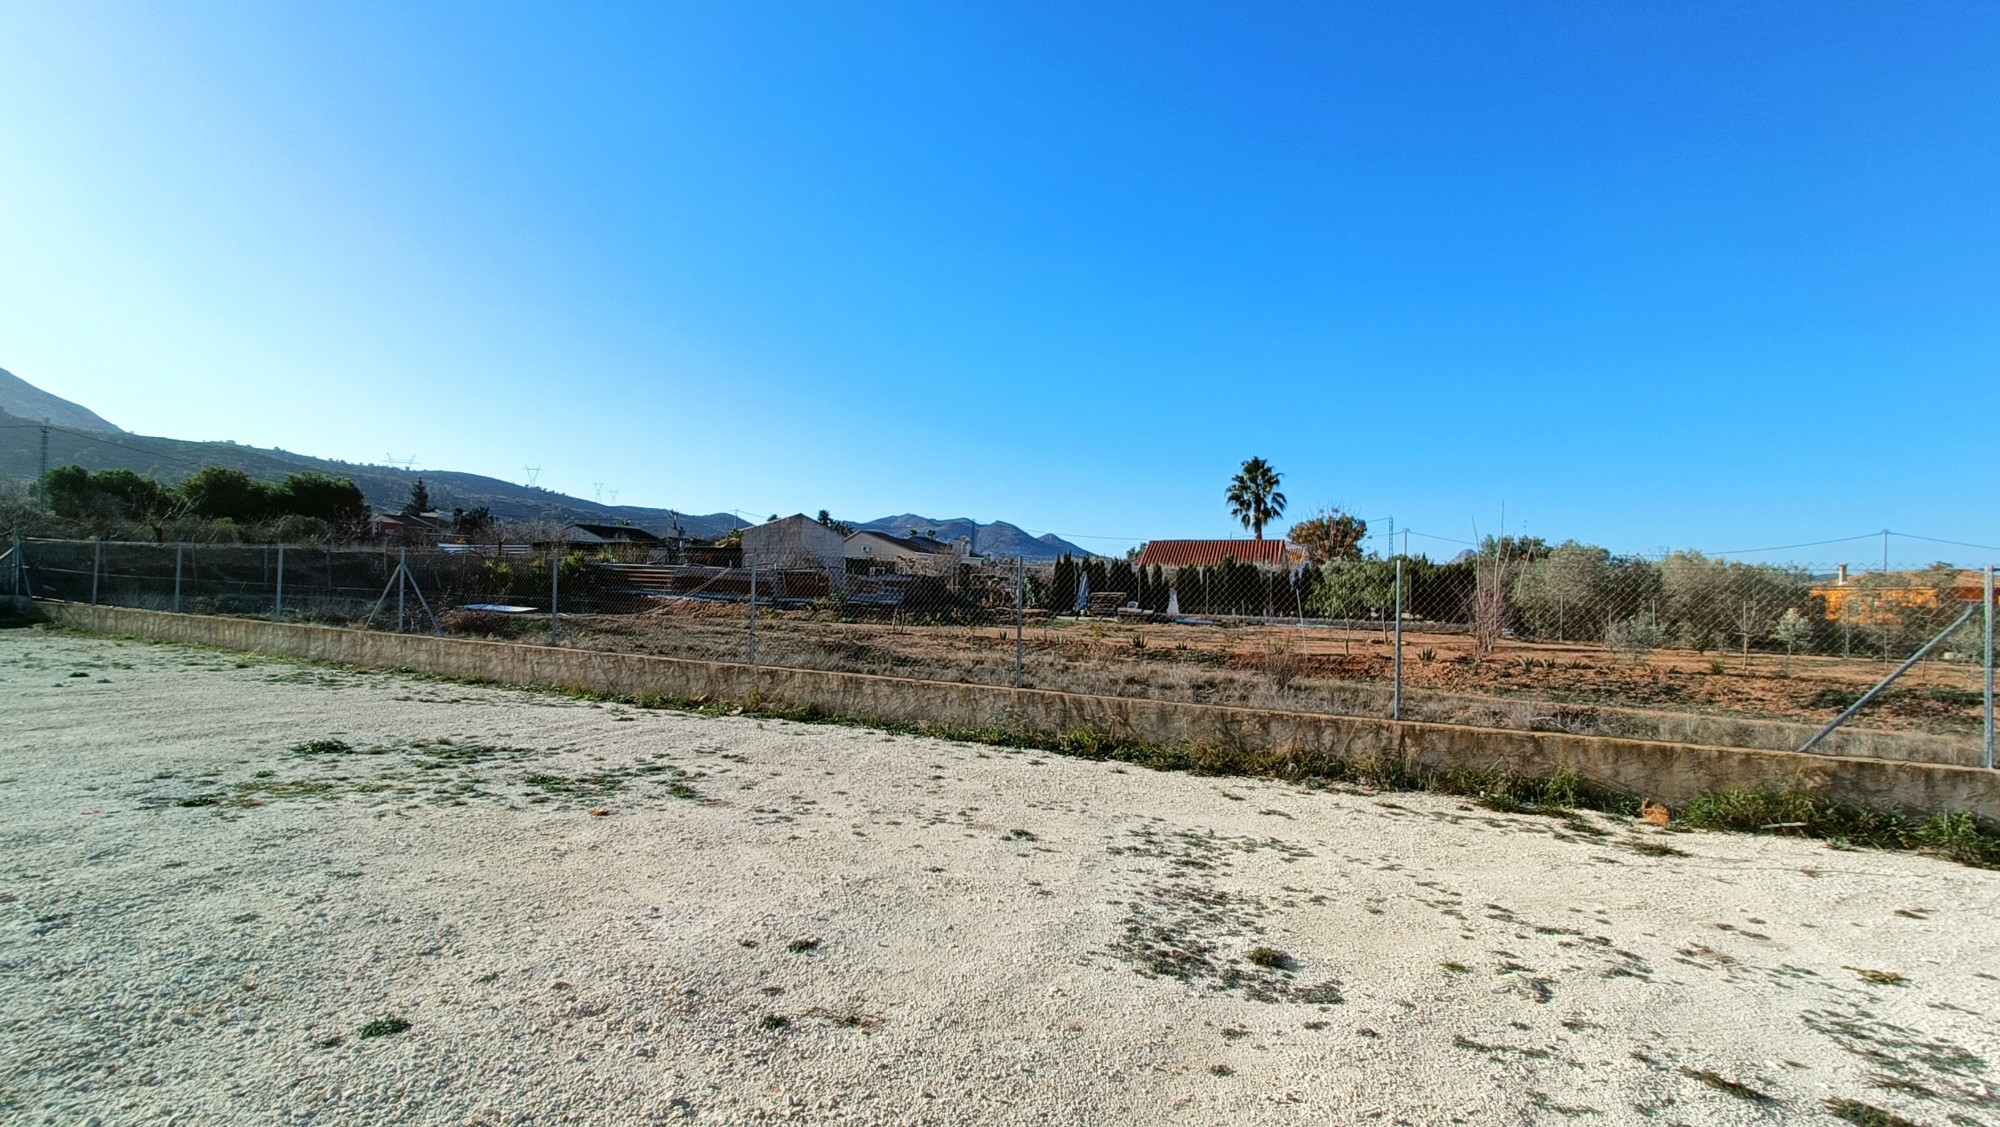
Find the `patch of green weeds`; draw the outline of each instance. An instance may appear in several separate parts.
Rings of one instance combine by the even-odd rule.
[[[1801,792],[1731,790],[1702,795],[1690,801],[1681,812],[1684,823],[1695,828],[1763,833],[1775,828],[1840,845],[1928,852],[1974,867],[2000,868],[2000,827],[1983,823],[1968,812],[1941,813],[1920,821],[1840,803],[1830,803]]]
[[[1917,1123],[1881,1108],[1856,1100],[1840,1097],[1832,1097],[1822,1101],[1834,1118],[1863,1127],[1920,1127]]]
[[[1682,1066],[1679,1070],[1682,1074],[1698,1081],[1715,1090],[1745,1101],[1760,1104],[1776,1103],[1775,1098],[1750,1086],[1727,1078],[1709,1069],[1696,1069]]]
[[[573,777],[540,772],[523,775],[520,782],[527,787],[555,796],[594,796],[615,792],[623,787],[623,779],[592,776]]]
[[[294,745],[290,750],[296,754],[308,756],[351,754],[354,750],[346,741],[335,738],[321,738]]]
[[[1661,842],[1642,840],[1627,840],[1617,843],[1622,847],[1645,856],[1664,857],[1686,857],[1692,855],[1685,851]]]
[[[787,950],[796,954],[808,953],[818,949],[821,945],[821,940],[817,938],[798,938],[787,943]]]
[[[1869,1085],[1874,1088],[1902,1092],[1917,1098],[1926,1100],[1939,1098],[1939,1093],[1934,1089],[1911,1079],[1886,1075],[1876,1075],[1869,1078]]]
[[[1294,968],[1295,962],[1286,952],[1267,946],[1258,946],[1249,951],[1244,958],[1251,964],[1269,969],[1288,971]]]
[[[760,1028],[767,1031],[775,1031],[785,1029],[790,1023],[790,1019],[782,1014],[771,1013],[763,1016],[758,1023]]]
[[[1862,981],[1872,985],[1891,986],[1908,986],[1908,980],[1901,973],[1849,966],[1841,968],[1853,971]]]
[[[399,1034],[411,1028],[411,1023],[400,1016],[387,1016],[369,1021],[360,1028],[359,1036],[364,1039],[371,1039]]]

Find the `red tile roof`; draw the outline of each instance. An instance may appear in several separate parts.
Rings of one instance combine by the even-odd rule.
[[[1165,568],[1218,566],[1226,556],[1236,562],[1281,566],[1293,561],[1300,554],[1281,539],[1257,540],[1154,540],[1145,544],[1136,562],[1139,567],[1161,566]]]

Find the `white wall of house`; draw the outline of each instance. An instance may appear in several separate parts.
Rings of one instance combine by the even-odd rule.
[[[875,561],[904,574],[951,575],[962,560],[957,550],[946,552],[929,552],[912,549],[895,538],[869,531],[860,531],[847,536],[844,546],[845,558]]]
[[[791,568],[844,568],[843,539],[839,533],[803,515],[795,515],[780,520],[743,529],[741,534],[745,565],[768,569]]]

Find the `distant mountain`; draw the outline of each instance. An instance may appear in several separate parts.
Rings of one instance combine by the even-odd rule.
[[[226,442],[195,442],[125,433],[87,409],[43,391],[0,370],[0,476],[32,480],[39,471],[42,420],[49,420],[48,463],[51,467],[74,464],[95,471],[122,467],[171,484],[209,465],[238,469],[259,480],[276,481],[291,473],[316,471],[352,479],[376,511],[395,512],[407,502],[411,485],[421,476],[434,506],[444,512],[485,506],[502,519],[616,524],[622,520],[656,534],[712,539],[747,523],[728,513],[689,515],[656,508],[606,505],[484,476],[450,471],[419,471],[344,462]]]
[[[123,431],[86,408],[41,390],[5,370],[0,368],[0,411],[35,423],[46,422],[75,430],[120,435]]]
[[[75,464],[94,471],[120,467],[172,484],[208,465],[237,469],[261,480],[276,481],[291,473],[313,471],[351,478],[377,512],[396,512],[407,502],[411,485],[421,477],[434,506],[444,512],[485,506],[503,520],[546,520],[606,524],[624,522],[659,535],[714,539],[748,523],[729,513],[689,515],[658,508],[606,505],[476,474],[432,470],[416,471],[323,459],[276,449],[255,448],[226,441],[197,442],[129,434],[81,406],[39,389],[0,369],[0,478],[33,479],[39,471],[41,423],[49,421],[48,463],[51,467]],[[902,536],[929,531],[944,541],[970,536],[976,553],[1046,562],[1066,553],[1082,556],[1089,553],[1051,534],[1035,537],[1005,521],[983,525],[966,517],[940,520],[905,513],[856,526]]]
[[[1092,554],[1050,533],[1037,537],[1007,522],[980,523],[969,518],[936,519],[913,514],[901,514],[854,525],[857,529],[884,532],[899,536],[934,534],[937,539],[949,542],[969,536],[975,554],[996,557],[1022,557],[1032,561],[1053,560],[1064,554],[1083,556]]]

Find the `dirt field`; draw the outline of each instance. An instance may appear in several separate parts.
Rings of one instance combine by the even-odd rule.
[[[18,1123],[1174,1123],[1838,1123],[2000,1124],[1990,1063],[2000,1051],[2000,874],[1913,855],[1839,851],[1801,840],[1663,831],[1584,814],[1561,819],[1495,814],[1454,799],[1176,775],[853,729],[687,714],[16,628],[0,632],[0,1031],[0,1113]]]
[[[1405,716],[1418,719],[1791,750],[1844,709],[1891,669],[1876,657],[1841,658],[1658,650],[1633,658],[1594,644],[1503,641],[1493,654],[1475,661],[1468,635],[1410,632],[1404,638]],[[1081,692],[1264,707],[1387,715],[1393,649],[1382,631],[1255,624],[1205,626],[1063,618],[1039,621],[1025,631],[1024,684]],[[1015,645],[1013,628],[840,622],[827,612],[759,613],[758,660],[769,664],[998,684],[1013,683]],[[1969,664],[1926,660],[1828,742],[1827,752],[1953,762],[1976,760],[1981,704],[1979,669]],[[565,616],[564,644],[715,660],[746,660],[746,610],[737,605],[681,602],[632,615]],[[531,639],[546,638],[546,621],[511,623]],[[490,615],[472,625],[495,626]]]

